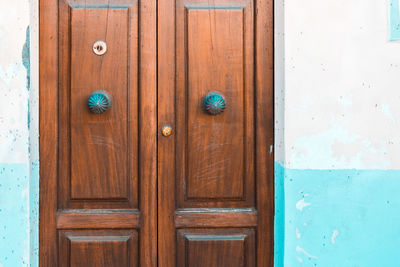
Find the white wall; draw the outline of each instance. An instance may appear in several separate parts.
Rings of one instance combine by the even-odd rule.
[[[400,169],[400,43],[389,42],[388,27],[389,2],[372,0],[286,0],[284,4],[284,92],[284,167],[304,169],[343,169],[347,168],[368,169]],[[282,88],[278,79],[277,90]],[[278,26],[283,24],[277,16]],[[278,54],[277,61],[282,61],[282,57]],[[278,1],[277,8],[282,5],[282,1]],[[278,27],[277,35],[282,34]]]
[[[21,0],[5,1],[0,1],[0,230],[0,266],[37,266],[38,236],[38,130],[37,124],[38,120],[37,59],[37,1]],[[28,77],[30,73],[30,84]]]

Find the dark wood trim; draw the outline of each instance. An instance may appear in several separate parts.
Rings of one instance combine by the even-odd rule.
[[[175,141],[176,137],[175,133],[176,129],[175,118],[175,67],[175,8],[176,0],[164,0],[158,2],[158,9],[157,13],[158,19],[158,58],[158,124],[159,131],[165,125],[170,125],[173,131],[171,136],[167,137],[159,135],[158,142],[158,234],[162,233],[162,237],[158,241],[158,263],[160,267],[168,267],[176,266],[176,249],[174,244],[176,239],[175,230],[174,214],[176,201],[175,182],[176,173],[175,166]],[[169,104],[174,102],[174,105]]]
[[[274,11],[273,0],[256,0],[256,19],[255,21],[256,25],[255,70],[255,80],[256,92],[255,96],[256,114],[256,177],[257,197],[256,205],[258,213],[257,244],[257,267],[273,266],[274,262],[274,158],[274,149],[269,149],[274,147],[274,23]]]
[[[139,128],[139,175],[140,193],[139,206],[142,216],[142,227],[140,230],[140,238],[139,266],[152,267],[157,267],[157,180],[157,56],[157,16],[156,12],[157,8],[157,0],[147,0],[139,2],[139,88],[139,117],[141,118]],[[146,118],[145,123],[142,118]]]
[[[58,148],[57,144],[58,114],[58,52],[58,0],[39,0],[39,22],[40,26],[39,39],[39,116],[40,119],[39,128],[40,135],[39,140],[40,173],[39,216],[39,265],[44,267],[53,266],[57,266],[57,241],[56,221],[57,199],[57,168]]]

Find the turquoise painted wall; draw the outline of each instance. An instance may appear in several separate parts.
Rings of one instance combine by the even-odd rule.
[[[29,173],[29,164],[0,164],[0,266],[8,267],[29,266],[30,256],[30,242],[29,237],[30,233],[30,218]]]
[[[289,267],[298,266],[347,267],[400,267],[399,249],[400,245],[400,170],[310,170],[288,169],[276,164],[276,221],[276,266],[285,266]]]

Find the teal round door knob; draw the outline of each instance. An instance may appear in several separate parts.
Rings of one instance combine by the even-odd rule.
[[[111,106],[111,98],[107,92],[100,90],[96,91],[89,96],[88,101],[88,107],[91,112],[96,114],[100,114],[106,112]]]
[[[221,93],[217,92],[209,92],[203,99],[203,108],[208,114],[212,115],[216,115],[221,113],[225,110],[226,106],[226,102],[224,97]]]

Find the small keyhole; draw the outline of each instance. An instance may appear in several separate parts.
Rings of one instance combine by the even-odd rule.
[[[106,53],[107,49],[107,45],[106,44],[104,41],[96,41],[93,46],[93,52],[98,55],[102,55]]]

